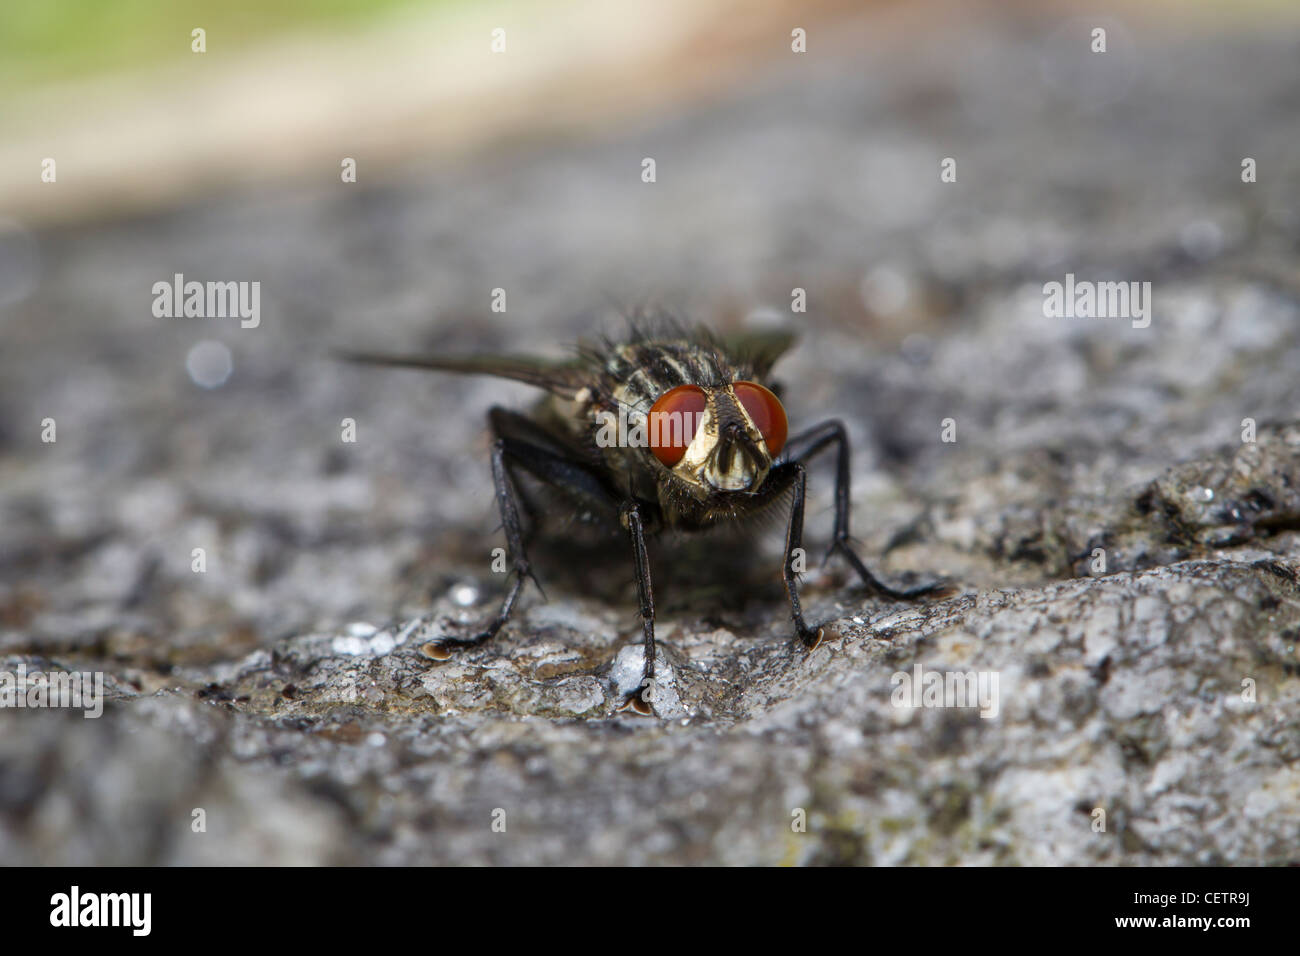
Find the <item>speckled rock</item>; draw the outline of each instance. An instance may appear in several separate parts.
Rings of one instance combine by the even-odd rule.
[[[1177,33],[1166,24],[1122,23],[1104,79],[1050,54],[1069,27],[1047,15],[1005,32],[991,19],[901,43],[849,25],[803,61],[765,63],[755,82],[680,114],[562,142],[527,141],[464,166],[434,166],[342,193],[304,184],[203,203],[156,218],[31,235],[26,292],[0,313],[0,672],[96,671],[105,674],[103,717],[62,709],[0,709],[0,858],[10,863],[854,863],[1187,864],[1300,863],[1300,347],[1300,160],[1287,107],[1300,93],[1293,28]],[[530,399],[523,386],[341,367],[325,358],[326,345],[550,351],[615,319],[593,303],[653,298],[727,328],[788,317],[792,288],[808,290],[801,345],[781,363],[793,428],[839,415],[854,439],[854,530],[865,558],[891,581],[942,574],[959,585],[953,597],[909,606],[872,599],[833,561],[805,577],[808,616],[827,625],[827,640],[811,654],[793,645],[779,577],[779,527],[738,542],[660,541],[651,557],[661,604],[658,714],[650,719],[617,710],[642,663],[630,562],[620,541],[541,543],[534,558],[547,600],[529,587],[516,620],[491,644],[437,661],[428,646],[483,621],[501,595],[483,413]],[[150,287],[174,275],[263,281],[261,326],[152,316]],[[1153,322],[1044,318],[1041,287],[1066,275],[1153,282]],[[200,388],[186,358],[205,340],[228,349],[232,374],[219,388]],[[830,533],[830,469],[815,466],[810,481],[810,547]],[[641,184],[638,162],[658,156],[660,182]],[[958,183],[937,181],[942,157],[958,158]],[[1240,182],[1243,155],[1259,158],[1259,182]],[[509,289],[509,311],[488,310],[494,287]],[[44,418],[57,422],[57,442],[40,441]]]

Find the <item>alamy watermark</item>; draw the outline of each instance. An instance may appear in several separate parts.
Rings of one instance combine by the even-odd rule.
[[[88,719],[101,717],[103,710],[104,677],[103,672],[56,672],[28,671],[24,662],[20,663],[16,672],[0,671],[0,708],[60,708],[83,709],[83,717]]]
[[[260,281],[185,281],[183,274],[177,272],[171,281],[163,280],[154,283],[151,290],[154,296],[152,310],[154,317],[163,318],[195,317],[200,318],[239,318],[241,328],[257,328],[260,324]]]
[[[596,444],[600,447],[651,447],[655,448],[688,446],[703,422],[706,413],[670,411],[655,412],[648,416],[639,413],[634,417],[629,416],[627,406],[621,405],[617,414],[603,410],[595,414],[599,426],[596,436]]]
[[[147,892],[100,893],[82,892],[78,885],[73,885],[68,893],[55,893],[50,900],[51,910],[49,921],[51,926],[63,928],[92,927],[128,927],[136,937],[149,936],[151,931],[152,894]]]
[[[1147,328],[1151,321],[1151,282],[1077,281],[1073,273],[1067,273],[1064,282],[1049,281],[1043,285],[1043,316],[1050,318],[1126,318],[1132,320],[1132,328]]]
[[[912,674],[901,670],[890,677],[894,688],[890,701],[894,707],[955,708],[980,708],[980,717],[986,719],[996,718],[1000,710],[999,671],[925,671],[920,663],[915,663]]]

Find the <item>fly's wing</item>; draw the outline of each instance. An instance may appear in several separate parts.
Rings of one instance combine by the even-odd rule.
[[[783,330],[738,332],[720,336],[719,341],[722,348],[729,357],[736,361],[745,363],[751,366],[756,377],[765,378],[775,363],[793,344],[797,337],[795,333]]]
[[[335,351],[335,356],[345,361],[465,374],[494,376],[521,382],[543,389],[563,398],[572,400],[587,382],[588,374],[580,361],[557,361],[525,356],[478,355],[474,356],[413,356],[344,351]]]

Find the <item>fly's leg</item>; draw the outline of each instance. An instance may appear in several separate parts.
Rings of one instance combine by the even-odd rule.
[[[807,649],[812,650],[822,641],[822,628],[810,628],[805,621],[798,592],[797,575],[794,567],[796,552],[802,548],[802,540],[806,494],[806,467],[800,462],[793,462],[781,467],[788,469],[791,477],[784,480],[794,487],[787,530],[783,568],[783,579],[790,605],[797,638]]]
[[[599,477],[581,463],[551,450],[516,438],[504,437],[494,443],[492,455],[493,484],[511,563],[511,582],[497,614],[480,633],[468,638],[445,638],[433,643],[444,652],[440,659],[449,657],[451,648],[476,646],[494,637],[510,619],[526,579],[531,578],[541,590],[526,553],[516,490],[511,478],[513,467],[522,468],[544,483],[567,492],[576,498],[597,505],[610,506],[611,494]]]
[[[890,587],[875,576],[866,566],[851,546],[849,531],[850,503],[850,454],[847,433],[841,421],[831,420],[793,437],[786,443],[790,461],[805,462],[832,445],[836,446],[835,512],[833,536],[826,558],[838,552],[849,563],[867,588],[878,595],[896,600],[910,600],[939,594],[949,590],[951,585],[942,581],[901,590]]]
[[[895,599],[911,599],[938,593],[949,587],[942,582],[904,590],[892,589],[875,577],[857,556],[849,542],[850,479],[848,439],[841,421],[830,421],[791,438],[787,444],[789,459],[773,467],[753,503],[754,509],[760,509],[790,492],[791,498],[782,573],[797,638],[808,650],[816,648],[823,638],[823,628],[809,626],[804,616],[798,589],[797,555],[801,554],[806,504],[807,460],[831,445],[837,445],[835,501],[836,505],[833,538],[827,557],[837,552],[845,556],[868,588],[878,594]]]
[[[599,473],[565,452],[565,447],[533,420],[495,407],[489,417],[498,439],[493,446],[492,465],[495,493],[512,563],[512,580],[499,612],[483,631],[468,639],[445,638],[435,644],[440,660],[450,656],[450,648],[478,645],[491,638],[508,622],[527,577],[536,580],[525,550],[518,494],[512,479],[514,469],[520,467],[542,483],[563,492],[590,509],[618,515],[620,522],[628,531],[633,546],[646,655],[640,688],[628,697],[622,708],[648,715],[653,714],[654,677],[657,652],[654,631],[654,603],[645,538],[646,504],[633,498],[621,501]],[[650,522],[657,520],[651,504]]]
[[[803,461],[786,461],[772,468],[756,503],[760,507],[790,493],[791,499],[782,572],[797,640],[808,650],[815,649],[822,641],[824,632],[823,628],[809,626],[804,616],[798,588],[797,558],[802,549],[806,496],[807,469]],[[906,594],[890,590],[886,593]],[[852,556],[851,549],[845,549]],[[863,566],[862,571],[869,574]]]
[[[540,587],[533,572],[525,550],[516,493],[511,481],[506,460],[510,445],[506,439],[498,439],[494,444],[492,456],[492,469],[495,494],[511,562],[511,584],[497,614],[482,631],[470,638],[444,638],[435,644],[450,657],[449,648],[476,646],[494,637],[510,618],[526,579],[531,578]]]
[[[641,681],[637,690],[628,695],[620,710],[633,710],[647,716],[652,714],[655,690],[655,664],[657,653],[654,629],[655,608],[643,523],[640,506],[634,499],[625,503],[620,511],[620,522],[628,530],[632,545],[638,587],[639,605],[644,637],[645,659]]]
[[[490,429],[495,438],[535,447],[548,452],[558,458],[568,457],[571,453],[545,428],[529,416],[500,406],[493,406],[488,413]],[[524,490],[517,487],[517,503],[522,512],[525,526],[525,546],[532,540],[532,533],[537,527],[539,516],[537,505]]]
[[[774,504],[789,493],[791,497],[782,574],[797,638],[808,649],[815,648],[821,641],[821,629],[810,627],[805,620],[798,590],[797,558],[802,548],[806,493],[806,466],[800,461],[786,461],[772,467],[760,491],[753,496],[750,506],[758,512]]]

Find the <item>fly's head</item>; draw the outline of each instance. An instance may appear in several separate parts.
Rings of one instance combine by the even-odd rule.
[[[685,384],[667,390],[654,402],[649,415],[649,449],[691,496],[703,501],[721,494],[750,494],[759,490],[787,437],[787,418],[779,398],[765,387],[754,382],[742,381],[714,387]]]

